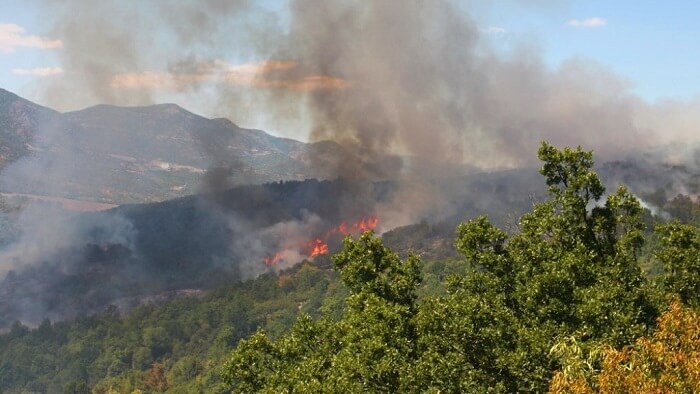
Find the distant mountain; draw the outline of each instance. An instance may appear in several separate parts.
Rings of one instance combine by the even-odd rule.
[[[345,154],[339,146],[331,142],[309,144],[289,139],[275,137],[259,130],[243,129],[226,119],[209,119],[189,112],[174,104],[166,104],[141,107],[122,107],[102,105],[63,114],[35,104],[0,88],[0,168],[4,169],[0,183],[0,191],[50,196],[117,204],[157,201],[193,194],[206,189],[204,173],[212,167],[223,171],[227,181],[219,186],[223,188],[240,184],[256,184],[282,180],[302,180],[308,178],[324,178],[329,175],[323,166],[310,166],[310,156],[335,158]]]
[[[32,144],[37,135],[37,131],[45,124],[59,124],[63,121],[60,113],[33,103],[18,96],[6,90],[0,88],[0,168],[4,168],[10,163],[28,154],[34,149]]]

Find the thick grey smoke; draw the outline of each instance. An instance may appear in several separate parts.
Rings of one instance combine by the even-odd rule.
[[[273,15],[249,0],[186,0],[175,2],[146,1],[130,2],[111,0],[96,2],[71,1],[59,2],[37,0],[44,20],[51,25],[48,33],[67,40],[59,55],[65,74],[60,80],[54,80],[51,85],[41,87],[43,101],[51,107],[59,109],[76,109],[99,103],[123,105],[142,105],[154,103],[157,96],[149,88],[125,89],[120,85],[119,75],[127,79],[131,73],[166,71],[174,77],[172,87],[177,91],[187,92],[197,88],[207,78],[197,78],[216,71],[212,66],[214,61],[224,59],[233,52],[241,56],[249,55],[257,45],[266,45],[267,29],[276,25]]]
[[[261,229],[253,226],[244,219],[233,215],[227,215],[227,223],[233,232],[242,235],[231,243],[231,255],[240,255],[239,269],[241,277],[246,279],[253,278],[271,269],[278,272],[294,265],[309,257],[307,253],[309,238],[309,234],[315,234],[324,228],[322,219],[315,214],[305,213],[301,219],[295,220],[282,221]],[[267,267],[260,263],[268,259]]]
[[[59,55],[66,74],[46,89],[48,103],[64,108],[89,103],[144,104],[170,96],[198,102],[214,115],[225,115],[238,122],[271,122],[279,132],[303,137],[312,142],[330,140],[340,145],[340,150],[318,147],[308,152],[308,160],[330,178],[365,180],[408,178],[414,181],[444,176],[451,170],[486,169],[534,165],[537,146],[543,139],[557,145],[581,145],[596,152],[598,159],[610,159],[682,138],[697,143],[698,103],[649,103],[633,94],[631,84],[597,64],[581,59],[571,59],[553,70],[530,45],[515,43],[510,51],[494,51],[483,37],[483,29],[468,15],[472,2],[452,0],[360,1],[289,0],[268,10],[263,3],[247,1],[184,1],[172,2],[40,2],[52,24],[50,33],[65,44]],[[213,160],[204,182],[207,191],[230,187],[230,173],[246,171],[222,145],[201,134],[203,149]],[[407,189],[400,200],[404,205],[392,212],[416,212],[418,216],[439,206],[444,197],[433,193],[429,183]],[[514,6],[524,4],[556,9],[552,1],[513,1]],[[391,222],[411,221],[417,217],[398,214]]]
[[[634,124],[634,112],[639,100],[632,96],[623,82],[603,69],[581,61],[571,61],[554,71],[548,70],[536,54],[522,48],[504,58],[491,53],[480,44],[478,26],[453,2],[413,1],[402,2],[400,8],[391,2],[325,2],[321,5],[314,1],[298,0],[291,3],[292,21],[283,52],[275,56],[292,56],[318,74],[337,77],[349,82],[346,89],[310,91],[308,103],[312,116],[311,140],[330,139],[355,145],[361,160],[377,163],[389,152],[399,151],[424,158],[483,167],[516,166],[533,162],[537,145],[544,139],[560,145],[585,145],[605,155],[625,149],[646,138],[646,133]]]
[[[337,161],[321,155],[311,158],[337,175],[352,178],[393,178],[406,172],[405,162],[391,157],[397,154],[438,162],[487,168],[518,166],[535,162],[534,153],[541,139],[560,145],[583,145],[605,158],[650,146],[667,139],[669,129],[657,119],[672,115],[684,117],[694,105],[650,105],[634,95],[628,83],[600,66],[584,60],[570,60],[554,70],[544,65],[538,53],[525,45],[504,55],[492,52],[480,36],[480,29],[467,13],[469,3],[424,0],[347,2],[339,1],[290,0],[281,15],[243,0],[223,1],[142,2],[138,4],[119,2],[47,2],[47,10],[55,16],[53,33],[65,43],[61,56],[67,77],[48,91],[63,107],[84,100],[126,104],[149,102],[166,90],[208,99],[217,114],[225,113],[236,121],[274,117],[282,132],[299,135],[299,130],[284,130],[284,125],[305,126],[310,141],[334,140],[351,152]],[[224,59],[253,59],[238,66]]]
[[[309,152],[308,160],[328,176],[361,181],[367,180],[409,178],[412,186],[396,194],[400,205],[383,207],[391,224],[404,224],[449,205],[449,199],[423,180],[455,174],[448,171],[534,166],[536,148],[542,139],[558,145],[579,145],[595,150],[598,159],[609,159],[678,139],[697,141],[698,103],[648,103],[633,94],[631,84],[597,64],[574,58],[552,70],[529,44],[515,45],[507,54],[490,49],[481,28],[469,15],[470,1],[424,0],[389,1],[289,0],[272,10],[257,2],[208,0],[168,2],[41,2],[52,25],[50,33],[65,44],[60,54],[65,76],[46,90],[49,103],[63,108],[100,102],[120,104],[145,104],[170,96],[198,102],[208,111],[242,122],[271,122],[280,132],[303,137],[312,142],[330,140],[340,145],[341,150],[320,147]],[[228,188],[231,173],[245,171],[216,140],[200,134],[202,147],[213,163],[204,181],[206,191]],[[513,2],[548,8],[557,8],[550,1]]]
[[[16,240],[0,250],[0,278],[10,270],[18,270],[24,267],[55,260],[62,253],[70,252],[79,261],[82,250],[76,253],[73,249],[82,244],[109,245],[118,244],[133,250],[136,233],[132,223],[127,219],[119,215],[82,216],[45,203],[29,203],[20,213],[16,225],[19,231]],[[72,267],[59,267],[64,270]]]
[[[25,145],[28,152],[20,158],[5,165],[0,175],[0,190],[16,192],[8,194],[6,198],[15,211],[9,215],[12,238],[0,246],[0,279],[8,272],[56,260],[60,254],[75,255],[74,259],[69,258],[63,259],[70,264],[82,258],[82,246],[86,244],[104,245],[109,244],[120,244],[132,249],[136,231],[128,220],[120,215],[86,216],[64,209],[67,205],[77,210],[106,209],[112,205],[68,199],[68,189],[83,191],[85,187],[81,181],[95,188],[100,187],[89,180],[96,170],[85,165],[83,159],[85,154],[78,140],[81,134],[77,125],[71,124],[54,111],[36,106],[19,98],[11,99],[9,116],[10,124],[6,126],[8,135],[15,133],[32,137]],[[0,232],[6,233],[8,229],[3,227]],[[39,190],[43,195],[34,195]]]

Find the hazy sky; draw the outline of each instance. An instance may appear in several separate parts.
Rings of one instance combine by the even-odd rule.
[[[700,34],[697,18],[700,13],[700,1],[676,0],[661,2],[650,0],[587,0],[565,1],[529,0],[519,1],[489,1],[471,2],[465,6],[490,40],[505,50],[515,41],[532,43],[553,67],[570,57],[583,57],[602,63],[629,80],[634,86],[634,91],[648,99],[671,98],[692,98],[700,92],[700,51],[698,45]],[[21,70],[33,70],[37,73],[51,74],[53,67],[60,67],[54,53],[61,48],[37,48],[37,41],[27,40],[28,35],[50,40],[34,6],[27,1],[3,0],[0,16],[0,86],[9,90],[22,93],[27,84],[38,76],[21,75]],[[7,25],[17,25],[25,31],[12,34],[13,27]]]
[[[700,28],[698,21],[700,14],[700,2],[688,0],[655,1],[648,0],[578,0],[574,1],[546,1],[560,5],[551,7],[532,7],[514,6],[512,2],[494,1],[490,7],[478,7],[472,13],[481,25],[505,29],[504,33],[496,33],[492,40],[502,41],[501,45],[506,46],[510,40],[530,40],[539,47],[544,58],[553,66],[568,58],[577,57],[592,59],[608,67],[631,82],[636,93],[650,100],[669,98],[690,99],[700,94],[700,51],[698,47]],[[545,1],[525,0],[520,3],[541,3]]]
[[[700,35],[697,17],[700,13],[700,2],[675,0],[665,2],[637,0],[612,1],[594,0],[557,1],[553,0],[467,0],[461,4],[464,11],[481,31],[481,42],[506,57],[513,48],[529,48],[544,60],[545,64],[553,70],[565,61],[572,58],[590,60],[603,66],[630,84],[632,92],[651,102],[667,99],[692,100],[700,94],[700,50],[696,49]],[[61,52],[68,44],[51,36],[49,23],[42,19],[46,17],[46,10],[40,8],[42,3],[13,0],[1,0],[0,23],[0,86],[30,99],[43,103],[37,87],[48,79],[61,79],[67,74],[66,65],[61,64]],[[207,108],[196,102],[187,102],[187,95],[157,96],[157,101],[173,101],[195,111],[211,116],[222,114],[207,113]],[[260,2],[280,15],[278,21],[284,21],[288,13],[285,0]],[[265,121],[260,124],[243,124],[250,127],[266,127]],[[243,64],[257,59],[240,59]],[[228,58],[227,62],[236,63],[238,59]],[[280,130],[269,130],[277,135]],[[139,72],[153,70],[133,70]]]

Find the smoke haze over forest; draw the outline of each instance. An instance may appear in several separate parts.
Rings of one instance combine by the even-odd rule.
[[[342,222],[378,215],[380,232],[426,219],[435,222],[456,215],[503,211],[519,204],[511,198],[513,179],[534,174],[537,147],[544,140],[558,146],[578,146],[595,151],[598,162],[634,157],[657,179],[660,165],[682,165],[665,186],[669,191],[688,192],[687,184],[700,169],[697,152],[700,100],[649,100],[637,95],[629,81],[601,63],[576,57],[553,67],[533,42],[515,39],[505,52],[488,35],[507,33],[503,28],[482,26],[470,11],[476,2],[419,0],[391,1],[292,0],[278,3],[215,0],[166,2],[80,1],[37,1],[32,2],[43,22],[41,36],[30,36],[10,25],[0,25],[0,49],[13,48],[1,40],[20,38],[19,44],[54,51],[58,63],[52,68],[18,71],[17,75],[46,74],[30,86],[36,100],[61,113],[8,96],[6,107],[12,134],[26,139],[17,143],[23,153],[4,163],[0,183],[4,192],[38,194],[113,204],[157,201],[199,193],[196,204],[168,205],[192,214],[209,231],[238,235],[227,241],[228,252],[210,257],[215,266],[230,264],[246,279],[266,270],[261,261],[288,242],[300,244]],[[108,249],[116,243],[128,249],[136,259],[149,255],[138,241],[146,233],[120,211],[68,221],[64,212],[32,203],[18,215],[16,237],[0,251],[0,273],[45,262],[85,258],[85,243]],[[238,185],[307,178],[340,179],[353,185],[333,201],[339,213],[332,221],[301,203],[294,212],[259,223],[228,207],[225,191]],[[523,170],[513,175],[466,182],[465,175],[507,169]],[[608,23],[603,17],[568,21],[572,28],[601,27]],[[260,131],[237,127],[272,128],[277,135],[299,138],[302,142],[272,137]],[[548,1],[522,2],[543,12],[558,6]],[[252,195],[270,204],[255,206],[264,210],[276,204],[263,189]],[[196,103],[198,115],[162,102]],[[200,227],[184,227],[177,237],[198,238]],[[288,252],[293,264],[308,256],[294,249]],[[643,192],[652,193],[658,185],[644,185]],[[119,200],[134,189],[144,193]]]

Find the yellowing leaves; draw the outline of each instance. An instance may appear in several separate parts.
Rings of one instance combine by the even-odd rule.
[[[678,300],[674,300],[667,311],[659,318],[657,328],[651,337],[641,337],[634,345],[618,350],[609,347],[603,354],[601,370],[592,376],[570,373],[565,369],[556,373],[550,384],[550,393],[568,393],[575,394],[598,393],[604,394],[631,393],[700,393],[700,315],[692,309],[684,306]],[[580,363],[580,359],[571,364]]]

